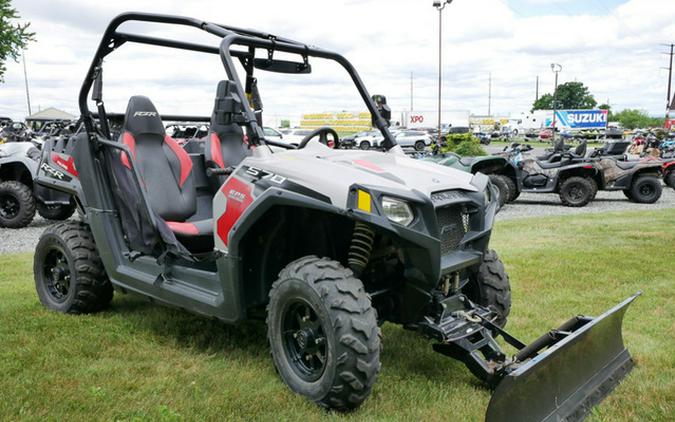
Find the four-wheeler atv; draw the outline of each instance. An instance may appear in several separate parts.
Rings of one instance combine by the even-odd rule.
[[[422,160],[431,161],[446,166],[451,167],[474,174],[480,172],[487,175],[498,190],[500,207],[516,199],[519,193],[517,183],[517,170],[513,163],[504,157],[498,156],[463,157],[451,152],[425,156]]]
[[[637,160],[633,160],[627,161],[609,158],[602,158],[589,161],[592,164],[599,170],[600,177],[598,181],[598,185],[601,190],[613,191],[622,190],[625,196],[633,202],[650,204],[655,202],[661,197],[662,191],[661,179],[662,161],[648,158]]]
[[[632,369],[633,362],[621,339],[622,317],[635,295],[596,318],[577,316],[527,346],[503,330],[512,305],[508,275],[489,242],[497,204],[488,176],[471,174],[406,157],[388,129],[388,106],[373,101],[351,63],[338,54],[269,34],[176,16],[130,13],[117,16],[106,29],[80,91],[79,105],[87,132],[76,136],[73,155],[82,188],[77,194],[86,211],[88,221],[57,224],[44,232],[35,251],[34,270],[37,293],[44,306],[65,313],[95,312],[108,306],[115,290],[140,294],[159,302],[232,323],[248,319],[266,319],[273,361],[283,381],[294,391],[323,406],[340,410],[355,409],[369,396],[380,369],[380,322],[391,321],[435,340],[434,350],[464,362],[473,373],[496,389],[487,412],[487,420],[556,420],[582,417]],[[119,139],[111,137],[102,92],[104,58],[125,43],[139,43],[214,54],[222,60],[227,78],[218,83],[205,153],[188,153],[166,134],[162,120],[195,121],[193,116],[162,116],[146,96],[130,98]],[[383,152],[336,150],[316,141],[337,135],[332,128],[319,128],[302,140],[297,147],[264,139],[262,107],[254,74],[255,69],[292,74],[311,72],[310,58],[336,61],[350,76],[384,138]],[[120,24],[131,21],[184,25],[216,36],[214,46],[119,31]],[[509,358],[494,339],[498,335],[519,351]],[[41,169],[39,181],[53,181],[66,191],[68,184]],[[97,105],[100,128],[89,108],[89,95]],[[242,84],[233,60],[239,60],[246,74]]]
[[[52,190],[35,183],[34,179],[38,172],[40,157],[40,151],[28,142],[0,144],[0,227],[13,228],[21,228],[30,224],[35,216],[36,211],[44,218],[52,220],[64,220],[70,217],[75,209],[75,204],[70,194]],[[54,169],[55,175],[62,173]]]

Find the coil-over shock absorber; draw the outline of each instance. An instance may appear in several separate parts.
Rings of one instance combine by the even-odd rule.
[[[348,255],[348,265],[357,276],[367,267],[373,248],[375,234],[369,225],[362,222],[356,222],[354,228],[353,234]]]

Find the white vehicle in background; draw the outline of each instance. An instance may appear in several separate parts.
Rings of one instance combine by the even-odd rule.
[[[410,147],[414,148],[416,151],[420,151],[424,150],[428,146],[430,146],[432,142],[432,138],[426,132],[419,130],[403,130],[395,134],[395,138],[398,144],[403,148]]]
[[[374,130],[358,134],[354,139],[354,146],[362,150],[367,150],[379,146],[379,144],[383,138],[379,130]]]
[[[277,131],[283,138],[275,138],[272,140],[277,140],[286,144],[298,146],[304,137],[310,134],[314,130],[312,129],[293,128],[295,129],[285,129],[281,132]],[[264,130],[271,129],[272,128],[267,128]],[[268,132],[265,132],[266,137]]]
[[[282,140],[284,136],[280,131],[270,127],[264,127],[263,129],[265,138],[268,139],[275,141],[282,141]]]

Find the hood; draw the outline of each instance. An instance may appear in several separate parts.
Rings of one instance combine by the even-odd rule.
[[[30,142],[9,142],[11,143],[0,144],[0,158],[4,158],[16,155],[26,156],[29,150],[36,147]]]
[[[312,142],[304,149],[279,152],[265,156],[254,156],[246,159],[243,164],[266,170],[284,177],[331,198],[333,204],[342,208],[346,208],[349,189],[352,185],[357,184],[368,187],[376,187],[382,191],[417,191],[429,196],[434,192],[457,189],[476,191],[476,187],[471,184],[473,175],[462,171],[411,158],[404,154],[369,151],[333,150],[317,142]]]

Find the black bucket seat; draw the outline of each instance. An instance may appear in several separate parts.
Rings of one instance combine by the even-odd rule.
[[[156,214],[163,219],[176,237],[188,250],[201,252],[213,249],[213,229],[212,218],[192,219],[197,213],[197,194],[192,171],[193,164],[191,158],[174,139],[167,135],[161,118],[149,98],[142,96],[133,96],[129,101],[119,141],[129,148],[151,207]],[[131,170],[131,165],[126,154],[122,152],[121,164]],[[198,215],[205,215],[201,211]]]

